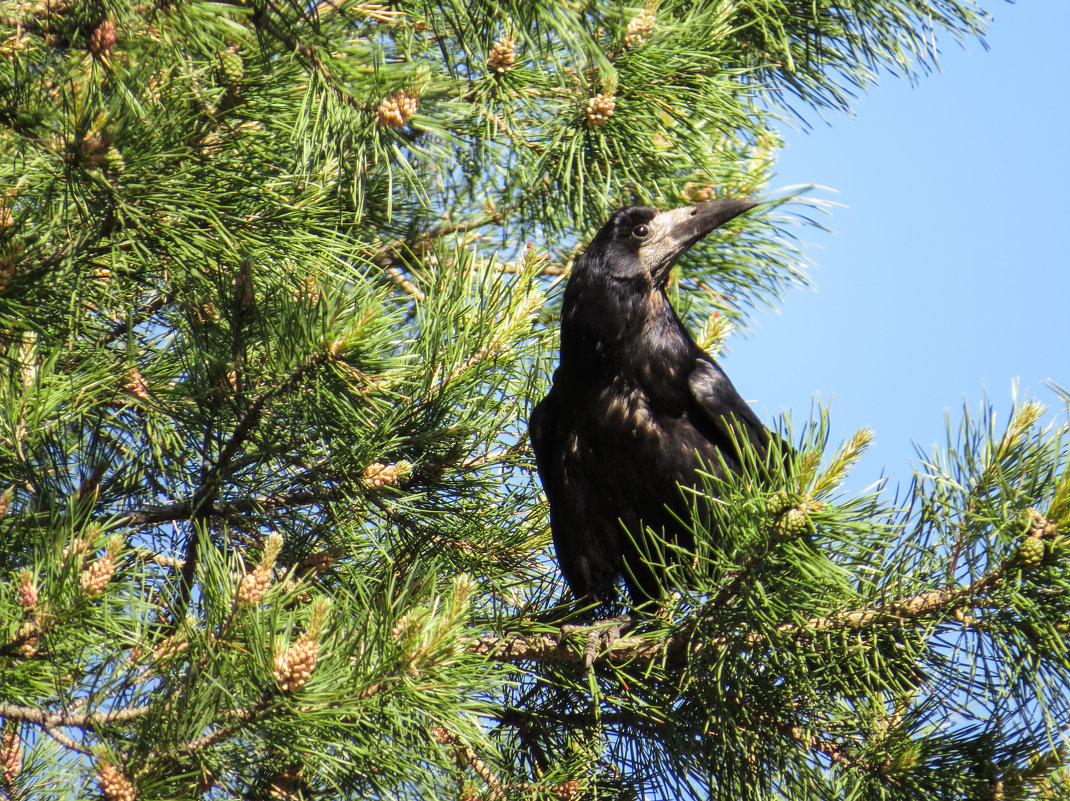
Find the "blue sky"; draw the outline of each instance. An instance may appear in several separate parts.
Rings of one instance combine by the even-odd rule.
[[[1070,2],[1026,2],[1013,5],[988,0],[983,4],[993,16],[986,39],[990,50],[971,40],[965,50],[948,37],[942,42],[941,71],[922,77],[916,85],[887,75],[854,105],[854,115],[829,114],[826,123],[814,116],[810,132],[784,128],[786,143],[773,187],[816,183],[838,191],[814,191],[813,196],[846,205],[822,220],[835,232],[805,231],[817,289],[790,292],[778,312],[757,312],[750,337],[733,339],[720,359],[743,395],[768,419],[787,411],[799,429],[817,396],[831,408],[834,445],[864,425],[875,429],[876,441],[848,484],[859,491],[885,472],[893,485],[909,481],[916,442],[926,450],[945,439],[945,409],[957,427],[964,401],[976,412],[986,391],[1002,425],[1011,406],[1011,381],[1020,378],[1021,393],[1062,408],[1046,381],[1070,388],[1070,92],[1066,60]]]

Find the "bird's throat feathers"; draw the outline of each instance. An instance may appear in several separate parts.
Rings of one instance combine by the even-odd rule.
[[[563,311],[561,335],[561,366],[568,372],[596,382],[600,376],[612,375],[630,378],[641,384],[663,380],[670,374],[689,368],[694,359],[695,344],[669,303],[663,289],[654,287],[647,276],[623,282],[597,275],[595,284],[610,284],[602,287],[583,286],[587,281],[578,282],[574,287],[582,297],[582,302],[566,293]]]

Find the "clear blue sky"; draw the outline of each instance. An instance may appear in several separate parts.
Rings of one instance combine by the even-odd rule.
[[[974,40],[963,49],[948,37],[942,44],[941,69],[914,85],[887,75],[855,104],[854,115],[829,114],[826,124],[814,115],[812,131],[784,130],[786,142],[773,187],[815,183],[838,190],[813,195],[847,205],[823,220],[835,233],[805,232],[817,289],[790,292],[778,312],[757,312],[749,338],[734,338],[720,359],[742,393],[767,419],[789,410],[796,429],[806,420],[815,396],[831,404],[833,445],[865,425],[878,435],[870,453],[856,469],[849,487],[857,491],[886,473],[892,484],[908,482],[915,441],[926,449],[944,439],[946,409],[957,426],[964,400],[975,411],[986,393],[1005,423],[1014,379],[1021,379],[1021,392],[1061,409],[1061,401],[1044,382],[1070,387],[1070,83],[1067,63],[1070,1],[1024,2],[1014,5],[988,0],[983,4],[994,17],[987,34],[988,52]]]

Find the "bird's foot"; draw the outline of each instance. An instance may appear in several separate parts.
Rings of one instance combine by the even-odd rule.
[[[583,653],[585,666],[591,667],[600,651],[609,649],[620,638],[623,631],[632,622],[630,615],[621,615],[616,617],[598,621],[594,624],[584,625],[568,625],[562,626],[562,634],[566,636],[576,633],[582,633],[586,635]]]

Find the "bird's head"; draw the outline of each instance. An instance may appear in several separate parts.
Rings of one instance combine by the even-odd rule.
[[[756,205],[746,200],[718,200],[664,211],[642,206],[632,206],[617,211],[592,240],[572,271],[565,292],[562,311],[561,362],[619,368],[620,361],[636,358],[635,337],[642,337],[645,327],[654,320],[667,321],[678,329],[682,327],[665,298],[664,289],[670,269],[680,256],[707,234]],[[691,341],[686,332],[668,344],[681,348]]]
[[[603,272],[609,278],[625,281],[649,281],[656,289],[664,286],[671,268],[682,254],[709,233],[756,205],[748,200],[724,199],[662,211],[643,206],[626,207],[616,212],[594,238],[585,252],[582,269],[591,269]]]

